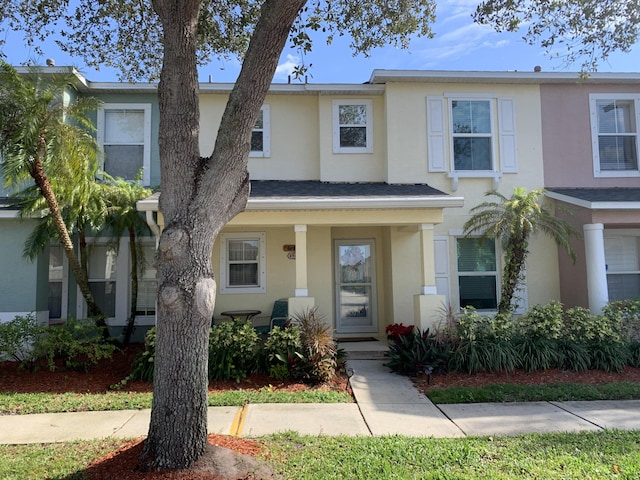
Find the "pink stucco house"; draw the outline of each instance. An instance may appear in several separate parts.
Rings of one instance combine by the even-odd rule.
[[[568,306],[585,306],[597,314],[608,301],[640,298],[640,168],[638,157],[640,150],[640,74],[612,73],[594,74],[583,81],[556,75],[555,80],[540,84],[544,178],[547,195],[559,204],[571,209],[570,221],[583,232],[584,238],[573,243],[579,258],[575,264],[561,251],[559,255],[561,301]]]

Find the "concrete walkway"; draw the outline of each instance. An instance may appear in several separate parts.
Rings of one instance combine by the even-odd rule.
[[[291,430],[310,435],[359,435],[370,436],[393,435],[449,437],[496,435],[511,435],[533,432],[570,432],[615,429],[633,430],[640,429],[640,400],[614,401],[435,405],[415,389],[408,378],[390,373],[379,356],[357,359],[359,355],[353,355],[347,366],[354,372],[351,381],[356,403],[346,404],[251,404],[244,407],[210,407],[208,428],[211,433],[250,437]],[[79,439],[114,437],[122,438],[144,436],[148,429],[150,410],[129,410],[125,411],[22,415],[0,415],[0,444],[13,444],[63,442]]]

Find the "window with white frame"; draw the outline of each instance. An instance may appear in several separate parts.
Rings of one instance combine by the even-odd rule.
[[[457,268],[459,303],[460,308],[471,306],[478,310],[496,310],[498,302],[498,277],[495,241],[490,239],[481,240],[480,238],[468,237],[456,238],[457,256]]]
[[[460,171],[466,171],[493,170],[493,146],[492,109],[491,102],[487,100],[464,100],[452,99],[450,102],[453,162],[453,170]]]
[[[102,245],[95,245],[91,249],[88,266],[89,286],[94,299],[103,312],[107,317],[112,318],[116,316],[116,304],[117,298],[116,294],[117,266],[117,252],[115,248]]]
[[[154,316],[156,312],[156,294],[157,290],[156,271],[153,263],[155,255],[155,245],[143,245],[143,258],[139,259],[144,262],[138,280],[138,289],[136,307],[136,315],[141,316]]]
[[[264,105],[261,109],[253,129],[252,131],[250,157],[270,157],[270,110],[269,105]]]
[[[103,170],[110,175],[128,180],[134,180],[142,168],[143,171],[142,185],[150,185],[150,153],[151,131],[151,104],[110,104],[106,103],[98,112],[98,141],[104,151]]]
[[[638,166],[638,142],[639,106],[640,96],[622,95],[598,95],[590,95],[592,139],[594,162],[594,173],[596,177],[639,176],[640,172]]]
[[[615,236],[605,236],[604,241],[608,291],[609,301],[636,299],[640,297],[640,236],[632,235],[617,235]]]
[[[444,96],[427,96],[427,151],[429,172],[446,172],[452,180],[452,190],[457,190],[459,178],[492,178],[494,182],[494,190],[498,188],[498,181],[504,173],[518,173],[517,156],[515,102],[514,98],[506,98],[476,93],[450,95],[445,93]]]
[[[242,233],[224,233],[220,235],[221,242],[220,249],[220,263],[221,293],[264,293],[266,289],[266,262],[265,233],[261,232],[257,233],[244,232]]]
[[[63,318],[63,292],[64,280],[63,276],[64,260],[64,252],[61,245],[51,245],[49,250],[48,301],[49,318],[53,320]]]
[[[373,135],[372,100],[333,100],[333,149],[334,153],[371,153],[373,150]]]

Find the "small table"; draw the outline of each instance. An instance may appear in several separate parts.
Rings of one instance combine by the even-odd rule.
[[[253,317],[262,313],[260,310],[246,309],[248,310],[239,310],[227,311],[221,312],[221,315],[229,317],[232,321],[243,317],[247,320],[251,320]]]

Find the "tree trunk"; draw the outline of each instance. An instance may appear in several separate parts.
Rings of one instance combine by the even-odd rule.
[[[249,191],[249,180],[246,168],[250,145],[250,136],[293,22],[305,0],[265,0],[239,78],[231,94],[219,129],[211,158],[200,158],[198,145],[199,129],[198,85],[196,63],[196,26],[200,5],[199,1],[154,0],[153,5],[164,27],[164,58],[159,88],[161,183],[160,207],[167,223],[160,239],[157,261],[158,281],[158,303],[153,405],[149,432],[141,458],[143,465],[158,468],[187,468],[204,452],[207,430],[208,343],[210,324],[215,302],[216,285],[211,268],[211,254],[216,237],[226,223],[245,207]]]
[[[510,313],[513,307],[512,304],[513,297],[518,285],[528,252],[527,245],[527,237],[522,238],[513,238],[506,253],[500,301],[498,307],[498,313]]]
[[[135,327],[135,322],[137,309],[138,289],[138,264],[135,229],[131,226],[128,227],[129,239],[129,250],[131,257],[131,288],[130,311],[123,337],[123,344],[127,345],[129,343]]]
[[[88,316],[96,318],[96,322],[98,326],[106,326],[105,317],[102,311],[95,301],[89,287],[87,272],[82,267],[76,256],[74,247],[59,207],[57,199],[44,169],[38,154],[30,169],[30,173],[46,202],[55,227],[57,231],[66,256],[77,283],[88,307]]]

